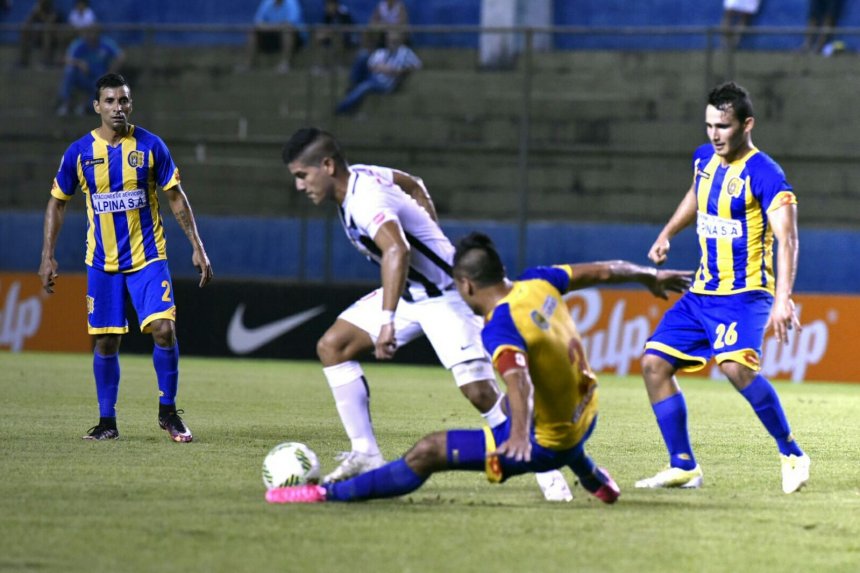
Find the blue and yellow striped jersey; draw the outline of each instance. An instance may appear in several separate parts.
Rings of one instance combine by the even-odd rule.
[[[567,308],[561,297],[568,289],[572,271],[569,265],[552,267],[537,267],[529,269],[514,283],[512,291],[498,303],[488,316],[482,334],[483,343],[495,363],[503,350],[512,349],[527,354],[529,371],[534,387],[534,431],[537,442],[547,448],[558,450],[571,448],[583,438],[597,413],[597,382],[586,359],[579,334]]]
[[[88,225],[85,263],[93,268],[110,272],[130,272],[138,270],[154,260],[166,259],[166,244],[156,191],[158,185],[167,190],[180,182],[179,173],[164,142],[157,136],[139,127],[130,126],[129,134],[113,147],[94,130],[72,144],[65,152],[51,190],[52,197],[69,201],[79,185],[85,195]]]
[[[767,155],[755,148],[743,157],[723,167],[710,142],[699,147],[694,154],[694,186],[698,202],[697,229],[701,252],[700,264],[690,291],[702,294],[729,294],[753,290],[763,290],[773,294],[775,282],[773,271],[773,233],[768,224],[768,213],[784,205],[797,203],[796,197],[780,166]]]

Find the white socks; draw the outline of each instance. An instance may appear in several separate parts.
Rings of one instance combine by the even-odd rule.
[[[343,363],[328,367],[324,367],[323,371],[334,396],[338,412],[345,430],[351,441],[351,450],[372,455],[379,454],[379,448],[374,435],[370,416],[368,391],[361,366],[355,361],[348,361]]]

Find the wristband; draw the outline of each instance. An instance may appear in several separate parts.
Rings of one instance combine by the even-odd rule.
[[[394,310],[381,310],[380,324],[383,325],[390,324],[394,322],[394,318],[395,312]]]

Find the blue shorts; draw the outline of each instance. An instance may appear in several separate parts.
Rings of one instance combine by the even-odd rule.
[[[540,445],[532,432],[530,440],[532,446],[531,460],[527,462],[519,462],[503,456],[487,458],[488,453],[493,451],[509,438],[511,422],[509,417],[504,423],[492,429],[486,427],[481,430],[452,430],[447,432],[448,456],[455,466],[450,469],[471,469],[476,470],[485,469],[488,480],[494,483],[501,483],[514,476],[526,473],[539,473],[568,466],[585,455],[584,446],[596,424],[596,417],[585,435],[575,446],[564,450],[553,450]],[[455,451],[460,447],[464,451]]]
[[[125,311],[127,300],[131,300],[138,317],[141,331],[146,333],[151,331],[151,324],[154,320],[163,319],[175,321],[175,308],[171,278],[166,260],[157,260],[150,263],[142,269],[131,273],[109,273],[87,266],[87,292],[88,330],[89,334],[123,334],[128,332],[128,324]]]
[[[645,354],[655,354],[667,360],[677,369],[691,372],[701,370],[714,355],[717,362],[732,361],[742,364],[756,371],[760,371],[760,358],[765,328],[774,298],[768,292],[755,290],[729,295],[704,295],[688,292],[666,313],[645,346]]]

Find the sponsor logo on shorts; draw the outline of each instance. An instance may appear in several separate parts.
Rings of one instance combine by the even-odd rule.
[[[91,315],[94,311],[94,298],[88,295],[86,297],[86,301],[87,313]]]

